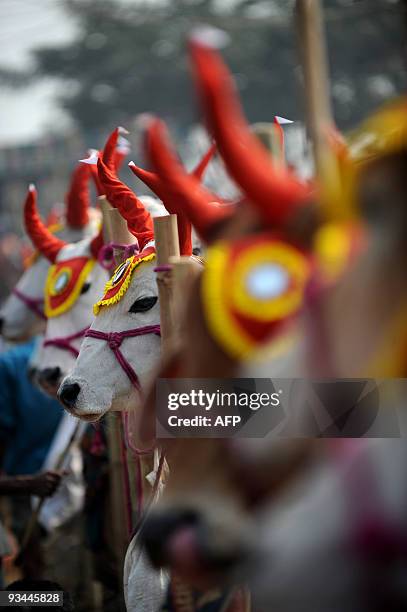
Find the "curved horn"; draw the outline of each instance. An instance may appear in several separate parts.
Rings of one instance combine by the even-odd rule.
[[[181,255],[188,256],[192,254],[192,226],[184,211],[176,198],[171,197],[171,192],[157,174],[148,171],[138,167],[133,162],[129,162],[129,166],[134,174],[150,188],[163,202],[168,212],[177,214],[178,229],[180,250]],[[216,145],[214,143],[205,154],[192,173],[196,178],[201,179],[216,149]]]
[[[158,175],[138,167],[131,161],[128,165],[132,172],[153,191],[162,202],[168,212],[177,214],[178,234],[179,238],[180,254],[188,256],[192,254],[192,226],[185,214],[180,208],[177,201],[172,198],[170,192]]]
[[[59,252],[67,243],[56,237],[50,232],[42,221],[37,210],[37,193],[34,185],[30,184],[24,207],[24,218],[25,228],[27,233],[36,249],[52,263],[54,263]]]
[[[91,175],[90,168],[88,164],[79,163],[72,174],[70,187],[65,199],[66,203],[66,214],[67,224],[73,228],[83,228],[89,221],[89,208],[91,203],[89,189],[89,182]]]
[[[164,202],[166,200],[171,200],[170,194],[166,188],[166,185],[156,173],[146,170],[138,166],[131,160],[128,165],[132,172],[152,191]],[[208,150],[191,173],[194,176],[199,180],[201,180],[216,150],[216,144],[212,144]],[[176,200],[170,202],[170,207],[165,206],[169,212],[176,213],[182,212],[182,206],[178,205],[178,207]]]
[[[205,154],[192,172],[195,177],[201,181],[206,170],[208,166],[215,154],[217,148],[216,143],[213,143]]]
[[[99,180],[97,168],[97,161],[101,154],[97,149],[88,149],[88,158],[83,159],[79,160],[81,163],[89,166],[90,170],[98,196],[104,196],[104,191],[103,186]]]
[[[124,128],[118,125],[109,136],[105,144],[103,151],[102,158],[104,163],[110,170],[114,171],[118,171],[128,151],[123,147],[118,146],[119,137],[123,134],[128,134],[128,131]]]
[[[230,209],[213,205],[218,198],[204,188],[196,177],[186,173],[184,169],[169,146],[168,138],[164,123],[156,119],[150,125],[147,131],[146,140],[147,153],[153,166],[165,183],[165,187],[171,194],[171,199],[182,212],[187,215],[194,226],[203,239],[207,241],[214,226],[230,215]]]
[[[128,131],[124,128],[118,125],[109,136],[106,142],[102,153],[95,150],[91,150],[89,160],[80,160],[90,165],[92,175],[98,196],[105,195],[105,190],[99,178],[97,164],[97,159],[101,157],[108,168],[114,172],[118,172],[122,164],[130,149],[127,145],[120,144],[119,140],[122,134],[128,134]]]
[[[309,193],[307,187],[285,168],[280,165],[274,167],[271,157],[252,133],[244,117],[230,73],[217,52],[196,38],[189,42],[198,92],[209,129],[215,140],[231,176],[246,194],[251,202],[259,211],[266,222],[273,225],[282,224],[307,197]]]
[[[98,159],[98,170],[99,178],[103,185],[107,199],[112,206],[118,209],[120,213],[127,222],[128,226],[130,232],[137,237],[142,251],[147,242],[151,241],[154,237],[153,224],[151,216],[142,203],[132,191],[122,182],[118,179],[115,175],[104,163],[102,159]]]

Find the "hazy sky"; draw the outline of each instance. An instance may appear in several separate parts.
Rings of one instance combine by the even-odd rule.
[[[75,24],[62,9],[60,0],[0,0],[0,65],[7,67],[22,67],[27,68],[30,64],[30,50],[34,47],[69,40],[75,32]],[[0,88],[0,146],[30,141],[39,136],[46,125],[63,126],[64,118],[58,110],[52,100],[55,93],[55,83],[46,82],[15,91]]]

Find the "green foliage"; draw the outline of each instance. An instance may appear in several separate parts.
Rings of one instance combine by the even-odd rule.
[[[236,77],[247,115],[253,121],[270,120],[275,113],[298,120],[303,114],[303,102],[301,94],[301,76],[292,11],[294,1],[273,0],[176,0],[157,2],[122,2],[111,0],[65,0],[66,8],[78,22],[79,30],[75,41],[65,46],[37,49],[34,53],[37,67],[36,78],[55,77],[61,81],[60,103],[87,133],[96,134],[120,123],[125,124],[138,113],[153,112],[182,127],[198,118],[199,112],[193,97],[186,50],[186,37],[192,26],[204,22],[222,28],[230,34],[231,43],[223,53]],[[342,129],[351,126],[384,99],[405,89],[406,81],[403,60],[405,41],[404,23],[400,16],[400,5],[389,0],[330,0],[325,2],[332,80],[332,90],[337,121]]]

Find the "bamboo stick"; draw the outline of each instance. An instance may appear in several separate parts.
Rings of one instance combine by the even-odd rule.
[[[102,215],[103,229],[103,233],[105,244],[111,240],[110,235],[111,237],[111,228],[110,228],[108,212],[113,209],[105,195],[97,197]]]
[[[164,269],[169,266],[171,257],[180,257],[177,220],[177,215],[172,214],[154,218],[154,227],[155,243],[157,255],[157,279],[160,303],[160,316],[161,328],[162,348],[163,354],[169,351],[175,323],[173,300],[173,293],[170,273]]]
[[[326,130],[334,122],[330,97],[328,63],[322,10],[320,0],[297,0],[296,9],[299,38],[304,77],[304,82],[307,116],[307,126],[312,145],[316,172],[319,176],[323,174],[324,162],[326,154]]]
[[[135,237],[128,229],[127,222],[121,215],[117,209],[112,208],[107,212],[108,226],[110,233],[110,241],[111,241],[117,244],[126,245],[133,244],[137,241]],[[120,249],[114,249],[114,256],[117,266],[124,260],[124,251]]]
[[[172,268],[172,289],[173,309],[174,317],[172,341],[176,343],[182,332],[182,322],[184,319],[184,313],[185,305],[188,301],[187,297],[193,280],[203,267],[197,261],[188,256],[173,256],[169,258],[169,262]]]
[[[126,488],[122,449],[123,441],[123,432],[120,413],[111,412],[107,416],[108,423],[107,432],[107,440],[109,455],[110,506],[112,515],[113,543],[115,551],[119,580],[122,581],[124,559],[128,542],[128,534],[125,505],[126,501]],[[111,207],[106,210],[107,225],[107,241],[119,244],[129,244],[134,243],[136,239],[128,230],[127,223],[121,216],[118,210]],[[127,466],[130,480],[135,479],[134,465],[128,461],[128,454],[126,450]],[[115,249],[114,255],[117,266],[123,261],[124,251]],[[130,493],[130,502],[133,509],[135,502],[134,497]]]

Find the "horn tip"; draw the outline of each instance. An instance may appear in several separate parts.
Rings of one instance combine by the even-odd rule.
[[[119,134],[127,134],[128,136],[129,132],[126,128],[125,128],[122,126],[118,126],[117,129]]]
[[[227,46],[230,42],[230,35],[224,30],[207,25],[202,25],[195,28],[193,28],[189,36],[189,41],[198,45],[214,49],[221,49]]]
[[[137,127],[141,130],[147,130],[150,126],[156,119],[156,117],[152,114],[147,112],[145,113],[140,113],[136,118],[136,123]]]
[[[28,189],[28,191],[32,193],[36,192],[36,187],[34,183],[30,183]]]
[[[89,157],[84,159],[80,159],[79,162],[82,163],[90,165],[96,165],[98,160],[98,156],[96,155],[90,155]]]
[[[133,162],[135,161],[129,161],[128,164],[129,167],[134,167],[137,165]]]
[[[274,118],[276,122],[280,124],[281,125],[289,124],[293,124],[294,122],[295,121],[279,116],[275,116]]]

